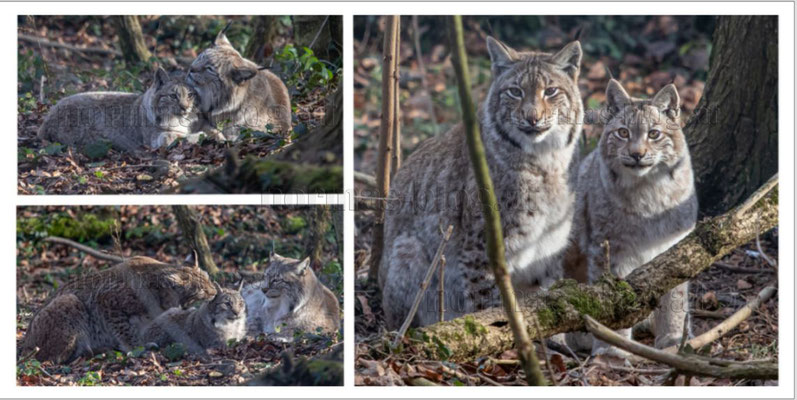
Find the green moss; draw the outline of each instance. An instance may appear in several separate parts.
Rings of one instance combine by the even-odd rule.
[[[558,316],[550,309],[546,308],[538,311],[537,314],[538,321],[541,327],[548,327],[555,326],[558,320],[557,318]]]
[[[92,240],[98,240],[111,235],[116,222],[115,218],[101,218],[93,214],[82,214],[78,218],[65,214],[58,213],[39,217],[32,217],[28,218],[22,217],[17,220],[17,229],[18,235],[27,236],[58,236],[79,241]]]
[[[320,167],[269,160],[262,160],[256,163],[256,170],[263,192],[270,192],[279,191],[290,192],[319,193],[339,193],[342,189],[342,167],[338,166],[328,167]]]
[[[283,224],[283,228],[287,234],[294,234],[298,233],[308,226],[306,220],[300,216],[289,216],[284,220]]]

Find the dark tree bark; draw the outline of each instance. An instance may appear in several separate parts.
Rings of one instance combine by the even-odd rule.
[[[115,16],[113,19],[119,38],[119,43],[121,51],[125,60],[132,63],[143,62],[149,60],[151,55],[145,43],[140,23],[139,24],[138,16],[132,15]]]
[[[213,259],[207,240],[196,212],[185,205],[174,205],[172,208],[184,237],[192,249],[196,251],[196,255],[201,268],[208,272],[209,275],[215,276],[219,271]]]
[[[328,48],[332,38],[329,21],[333,17],[309,15],[298,15],[294,17],[294,41],[297,48],[306,47],[311,49],[318,58],[325,59],[329,58]]]
[[[253,18],[253,33],[248,43],[243,56],[261,65],[265,59],[273,54],[273,40],[278,31],[279,21],[278,17],[262,15]]]
[[[684,128],[692,157],[701,212],[703,216],[717,215],[737,204],[778,171],[778,40],[778,16],[719,16],[714,34],[709,73],[704,92],[694,116]]]
[[[307,214],[307,219],[311,226],[308,237],[308,243],[307,247],[310,251],[311,264],[315,269],[322,267],[321,262],[325,238],[330,225],[331,220],[330,205],[318,205],[311,208]]]

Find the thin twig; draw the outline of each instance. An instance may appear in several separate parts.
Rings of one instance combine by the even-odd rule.
[[[554,386],[559,386],[558,380],[551,365],[549,358],[545,341],[544,337],[538,337],[541,346],[546,367],[549,373],[552,382]],[[535,315],[532,319],[535,329],[538,333],[542,331],[538,322],[538,320]]]
[[[746,304],[732,315],[722,322],[710,330],[687,342],[691,347],[696,349],[706,345],[726,334],[732,330],[751,315],[753,311],[769,299],[775,294],[776,290],[775,286],[767,286],[752,300]],[[678,349],[674,346],[662,350],[669,353],[674,353]]]
[[[426,78],[426,74],[425,61],[424,63],[420,43],[420,35],[418,19],[418,15],[413,15],[412,18],[415,53],[421,77],[421,86],[425,95],[428,97],[428,109],[429,117],[432,123],[433,130],[433,134],[437,135],[438,131],[437,120],[431,95],[428,86],[428,82]]]
[[[446,261],[445,255],[441,256],[439,271],[439,287],[438,291],[439,305],[439,321],[442,322],[445,320],[445,300],[444,277]]]
[[[735,216],[738,218],[744,214],[751,208],[760,200],[764,197],[777,185],[778,181],[778,174],[776,173],[766,182],[749,197],[736,211]]]
[[[37,345],[29,354],[25,356],[17,362],[18,366],[23,364],[33,357],[34,356],[40,351],[40,349]]]
[[[756,221],[756,243],[757,249],[762,258],[774,269],[774,272],[777,272],[778,267],[777,262],[769,257],[763,250],[760,243],[759,232],[760,234],[759,225],[759,216],[757,216]]]
[[[393,343],[394,348],[405,334],[411,323],[415,315],[426,290],[428,287],[436,267],[442,258],[445,247],[451,236],[454,227],[450,224],[444,235],[431,264],[428,268],[421,286],[416,294],[413,304],[395,339]]]
[[[674,354],[653,348],[626,338],[604,326],[588,315],[584,315],[585,324],[588,330],[599,339],[627,351],[647,359],[671,366],[681,373],[696,376],[709,376],[718,378],[753,379],[778,379],[778,363],[757,363],[753,365],[739,363],[725,360],[713,359],[694,355],[688,356]]]

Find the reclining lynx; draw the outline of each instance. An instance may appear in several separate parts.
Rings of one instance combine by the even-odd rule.
[[[29,352],[36,347],[41,348],[35,357],[41,361],[50,360],[56,363],[68,363],[76,358],[114,349],[129,351],[141,342],[139,334],[143,326],[169,308],[189,305],[196,301],[212,299],[216,294],[216,289],[206,273],[197,267],[179,267],[168,265],[147,257],[132,257],[108,269],[74,279],[59,288],[32,318],[23,341],[23,351]],[[106,260],[119,260],[113,256],[105,255]]]
[[[237,139],[240,128],[246,128],[263,131],[269,124],[274,132],[288,134],[291,129],[291,111],[290,97],[284,83],[275,75],[269,71],[261,69],[253,62],[244,58],[235,50],[222,30],[215,40],[214,45],[202,52],[191,64],[186,80],[200,96],[200,109],[206,116],[212,126],[224,125],[223,134],[229,140]]]
[[[560,256],[567,243],[573,212],[574,194],[569,185],[574,153],[581,131],[583,107],[577,84],[582,52],[579,42],[572,42],[554,54],[538,52],[518,52],[492,38],[487,38],[487,45],[492,65],[492,82],[480,113],[481,132],[501,214],[507,263],[515,289],[520,292],[548,286],[561,276]],[[445,274],[445,318],[450,319],[473,311],[500,304],[500,298],[486,256],[483,233],[484,227],[478,191],[470,162],[462,124],[443,134],[425,141],[407,159],[394,177],[385,223],[385,238],[379,278],[383,293],[383,307],[388,327],[398,327],[406,316],[426,270],[441,239],[440,227],[453,226],[453,234],[444,254],[447,260]],[[414,325],[426,325],[438,321],[437,295],[428,291],[414,321]]]
[[[178,307],[171,308],[159,316],[144,328],[141,338],[144,343],[155,343],[160,346],[164,346],[174,342],[184,343],[191,352],[201,353],[208,348],[223,346],[231,339],[239,340],[245,336],[246,310],[244,301],[240,293],[240,288],[236,290],[222,288],[215,283],[216,294],[210,302],[205,302],[197,308],[188,310]]]
[[[648,262],[680,240],[692,230],[696,222],[698,208],[689,153],[679,120],[679,96],[674,85],[665,86],[650,100],[631,98],[616,80],[611,79],[606,92],[608,117],[597,148],[584,159],[579,168],[576,212],[574,222],[574,230],[579,248],[586,256],[590,281],[595,281],[605,269],[605,254],[600,244],[609,241],[611,272],[620,277],[625,277],[638,267]],[[678,343],[683,333],[685,315],[688,311],[688,282],[673,289],[661,298],[660,304],[654,313],[653,326],[656,347],[663,348]],[[595,339],[593,353],[609,353],[624,357],[624,352]],[[631,328],[619,331],[630,338]]]
[[[142,146],[157,148],[169,143],[179,137],[186,137],[200,130],[206,124],[198,117],[195,105],[196,96],[194,91],[182,81],[171,78],[167,72],[160,68],[156,72],[152,84],[144,94],[117,92],[90,92],[73,95],[60,100],[48,113],[38,133],[39,138],[55,142],[82,147],[103,140],[108,140],[118,149],[130,152],[141,150]]]
[[[310,262],[309,258],[301,261],[273,254],[271,262],[265,272],[264,280],[245,287],[242,292],[247,308],[247,331],[255,335],[261,333],[279,333],[281,337],[290,338],[295,330],[307,332],[316,332],[319,327],[322,332],[336,332],[340,327],[340,310],[338,301],[335,295],[319,281],[309,266]]]

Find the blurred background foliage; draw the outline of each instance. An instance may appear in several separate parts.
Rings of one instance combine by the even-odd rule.
[[[485,42],[486,35],[491,35],[518,50],[555,51],[576,38],[581,41],[584,53],[579,84],[585,107],[589,109],[599,108],[605,99],[604,91],[610,75],[620,80],[632,96],[647,97],[668,83],[675,83],[683,100],[683,120],[688,119],[701,96],[707,75],[715,17],[711,16],[466,16],[463,21],[473,89],[475,99],[482,99],[490,83],[490,63]],[[401,21],[400,89],[402,148],[406,158],[423,139],[447,130],[460,120],[455,80],[446,41],[443,16],[402,16]],[[381,59],[384,24],[381,16],[354,16],[355,56],[354,94],[355,114],[355,169],[370,174],[374,172],[381,102]],[[586,138],[592,146],[599,133],[587,125],[585,129]],[[421,71],[419,60],[423,60],[425,75]],[[417,36],[415,31],[413,18],[417,18]]]

